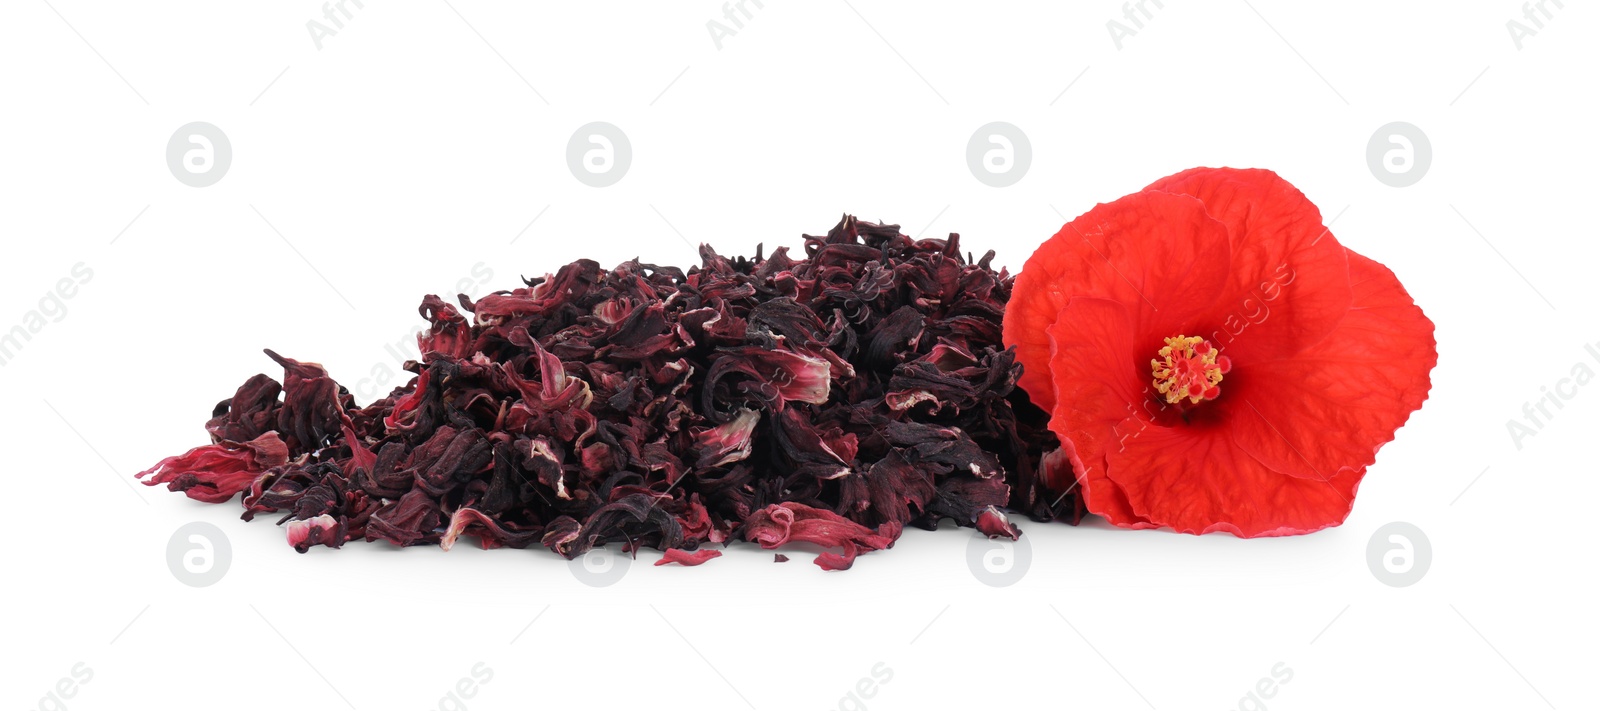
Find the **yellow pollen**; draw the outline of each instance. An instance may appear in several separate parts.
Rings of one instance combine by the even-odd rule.
[[[1220,393],[1219,383],[1232,367],[1228,357],[1220,355],[1217,348],[1203,338],[1179,336],[1165,338],[1166,345],[1157,352],[1160,358],[1151,360],[1153,385],[1169,404],[1177,404],[1186,398],[1193,404],[1216,398]]]

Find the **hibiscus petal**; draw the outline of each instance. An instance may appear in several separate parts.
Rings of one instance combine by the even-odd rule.
[[[761,415],[754,410],[742,407],[734,417],[722,425],[705,429],[693,435],[698,458],[697,467],[710,467],[721,466],[744,460],[750,456],[752,449],[752,437]]]
[[[1344,248],[1323,224],[1320,211],[1298,189],[1271,171],[1258,169],[1194,168],[1157,181],[1145,190],[1188,195],[1202,200],[1209,215],[1227,225],[1233,261],[1228,283],[1214,302],[1211,332],[1198,334],[1207,337],[1238,365],[1290,356],[1320,341],[1336,326],[1351,303]]]
[[[1206,315],[1228,278],[1230,251],[1226,227],[1206,214],[1204,206],[1192,198],[1159,192],[1137,193],[1096,207],[1066,225],[1031,256],[1016,280],[1004,320],[1004,344],[1015,345],[1024,370],[1019,382],[1035,403],[1047,410],[1054,409],[1055,396],[1050,380],[1051,342],[1048,330],[1073,297],[1105,298],[1124,305],[1135,334],[1156,334],[1148,345],[1151,355],[1160,347],[1160,337],[1195,330],[1198,317]]]
[[[1135,367],[1139,360],[1133,341],[1131,323],[1124,305],[1105,299],[1076,297],[1063,310],[1047,331],[1052,348],[1051,371],[1055,387],[1055,406],[1049,427],[1059,435],[1088,509],[1120,525],[1130,525],[1136,519],[1119,486],[1107,479],[1106,453],[1152,426],[1150,409],[1156,407]],[[1065,493],[1058,482],[1051,487]]]
[[[713,549],[701,549],[691,552],[676,548],[670,548],[663,552],[663,557],[655,562],[655,566],[670,564],[679,564],[685,566],[698,566],[713,558],[720,557],[723,552]]]
[[[1432,324],[1389,269],[1374,261],[1350,251],[1350,280],[1354,289],[1354,307],[1322,343],[1294,357],[1235,368],[1224,386],[1233,438],[1238,445],[1271,468],[1305,478],[1326,479],[1345,469],[1359,471],[1374,462],[1377,451],[1427,398],[1430,387],[1430,372],[1438,360]]]
[[[813,561],[825,570],[842,570],[850,568],[855,558],[862,552],[889,548],[900,534],[898,524],[885,524],[876,531],[842,517],[826,509],[819,509],[795,502],[785,502],[770,505],[751,514],[744,522],[746,540],[758,542],[763,548],[772,549],[795,542],[813,543],[828,548],[839,548],[842,552],[824,551]]]
[[[1222,530],[1244,538],[1304,534],[1342,523],[1350,511],[1361,477],[1360,471],[1344,470],[1323,481],[1296,477],[1271,469],[1233,442],[1226,427],[1151,427],[1107,455],[1109,478],[1121,485],[1134,516],[1125,520],[1103,513],[1113,524],[1131,527],[1166,526],[1183,533],[1202,534]]]
[[[257,374],[240,386],[233,397],[218,404],[206,428],[212,435],[214,441],[227,440],[238,442],[249,441],[276,427],[280,403],[278,399],[283,387],[278,382],[265,374]]]
[[[269,431],[254,439],[243,443],[224,441],[192,449],[182,455],[169,457],[137,475],[147,485],[167,484],[169,490],[184,492],[189,498],[208,503],[222,503],[248,488],[256,479],[269,470],[288,463],[288,450],[276,431]]]
[[[989,506],[979,514],[975,524],[977,529],[986,536],[992,539],[996,539],[1002,536],[1014,541],[1019,539],[1021,532],[1020,528],[1010,522],[1004,513],[994,506]]]
[[[324,514],[309,519],[289,521],[286,532],[289,544],[298,552],[305,553],[314,545],[322,545],[339,549],[348,538],[345,522],[330,515]]]
[[[520,530],[499,524],[494,517],[476,509],[463,507],[452,515],[440,542],[442,550],[449,551],[462,534],[477,536],[483,549],[487,550],[501,547],[524,548],[539,540],[542,534],[541,530]]]

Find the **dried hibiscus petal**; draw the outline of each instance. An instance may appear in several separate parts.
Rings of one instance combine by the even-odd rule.
[[[850,568],[859,552],[885,549],[892,545],[895,537],[881,534],[824,509],[819,509],[793,502],[770,505],[754,514],[745,523],[745,538],[769,549],[775,548],[794,542],[812,543],[828,548],[840,548],[840,553],[824,552],[814,561],[825,570],[840,570]]]
[[[299,553],[306,553],[313,545],[322,545],[338,549],[347,539],[347,531],[344,521],[325,514],[310,519],[290,521],[286,529],[288,541]]]
[[[657,566],[675,563],[686,566],[698,566],[713,558],[720,557],[723,552],[713,549],[703,549],[691,552],[676,548],[669,548],[663,552],[663,557],[653,564]]]
[[[279,403],[278,398],[283,389],[278,382],[265,374],[257,374],[240,386],[233,397],[218,404],[206,428],[215,441],[248,441],[274,430],[277,425]]]
[[[136,476],[141,479],[149,475],[146,485],[167,484],[170,491],[182,491],[190,498],[208,503],[226,502],[269,469],[286,464],[288,449],[276,432],[270,431],[244,443],[225,441],[192,449],[184,454],[166,458]]]

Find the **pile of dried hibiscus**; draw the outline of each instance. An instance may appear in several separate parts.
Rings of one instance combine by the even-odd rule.
[[[422,360],[407,363],[412,381],[362,408],[321,366],[267,353],[285,369],[284,382],[256,374],[217,407],[207,427],[214,443],[167,459],[138,476],[203,502],[222,503],[243,492],[244,518],[284,511],[289,541],[298,550],[356,540],[450,547],[461,535],[476,536],[486,548],[543,545],[569,559],[611,542],[666,551],[663,561],[696,564],[720,554],[706,545],[741,537],[769,549],[798,541],[826,548],[816,561],[824,569],[848,569],[858,553],[890,547],[907,524],[932,529],[944,518],[993,536],[1018,534],[1001,509],[1076,522],[1083,511],[1077,496],[1050,497],[1039,485],[1045,467],[1067,466],[1047,417],[1016,386],[1022,367],[1000,340],[1013,277],[990,267],[993,251],[975,262],[959,253],[959,238],[914,240],[891,226],[846,217],[824,237],[805,237],[805,259],[794,259],[781,247],[768,258],[725,258],[702,246],[702,265],[687,271],[630,261],[608,271],[584,259],[519,288],[452,305],[430,294],[419,310],[432,326],[418,337]]]

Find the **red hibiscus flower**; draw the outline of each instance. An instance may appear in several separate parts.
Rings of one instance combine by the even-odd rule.
[[[1187,534],[1226,531],[1242,537],[1301,534],[1340,524],[1348,516],[1361,479],[1378,450],[1426,399],[1436,355],[1432,324],[1386,266],[1343,248],[1323,224],[1319,211],[1300,191],[1270,171],[1197,168],[1158,181],[1141,192],[1096,207],[1069,223],[1032,255],[1017,278],[1004,321],[1004,341],[1015,346],[1025,369],[1020,382],[1033,400],[1052,414],[1051,428],[1060,436],[1077,481],[1046,481],[1057,492],[1080,486],[1087,508],[1123,528],[1168,527]]]

